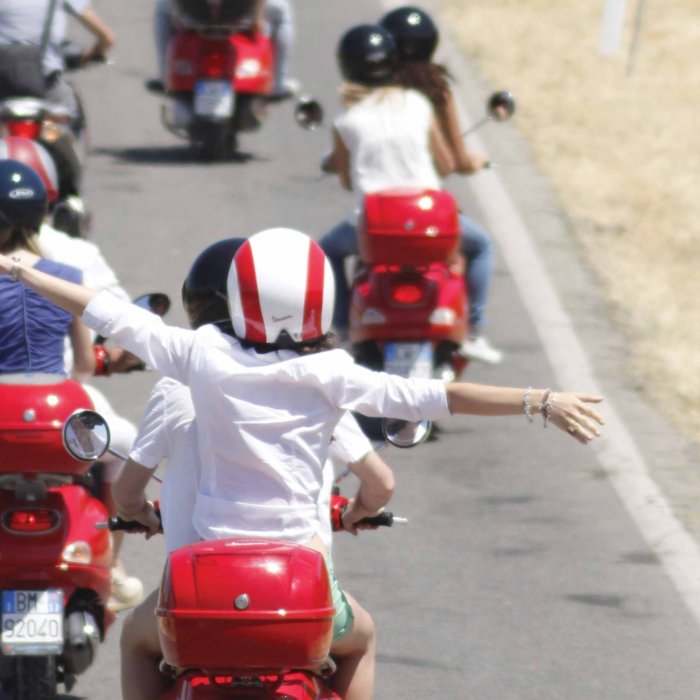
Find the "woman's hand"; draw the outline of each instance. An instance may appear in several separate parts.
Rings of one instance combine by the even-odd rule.
[[[162,525],[161,520],[151,501],[145,501],[144,505],[138,512],[131,514],[119,513],[120,517],[125,520],[131,520],[139,522],[144,526],[146,539],[150,539],[154,535],[159,533],[162,529]]]
[[[601,434],[600,426],[605,425],[602,416],[589,404],[596,404],[602,402],[602,397],[588,394],[565,392],[551,394],[551,412],[549,416],[549,421],[560,429],[566,432],[581,443],[585,444]]]
[[[11,258],[4,255],[0,254],[0,274],[9,274],[11,273],[14,262]]]
[[[383,507],[377,510],[369,510],[363,506],[357,497],[349,500],[342,517],[343,526],[346,531],[356,536],[360,530],[377,529],[377,525],[356,524],[362,519],[368,517],[375,517],[383,511]]]

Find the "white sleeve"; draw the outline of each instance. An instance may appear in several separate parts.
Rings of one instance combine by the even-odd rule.
[[[169,456],[167,433],[165,429],[165,396],[160,381],[154,388],[150,394],[138,432],[129,454],[130,459],[148,468],[153,469],[164,459]]]
[[[366,416],[396,418],[412,421],[427,419],[436,420],[450,416],[444,381],[436,379],[409,379],[386,373],[373,371],[355,364],[349,356],[344,361],[338,351],[315,354],[319,367],[320,385],[328,392],[330,400],[339,408],[356,411]]]
[[[373,449],[372,444],[360,428],[357,422],[350,412],[346,412],[339,421],[333,433],[330,449],[330,457],[334,464],[338,464],[345,468],[349,464],[357,462],[367,455]]]
[[[196,335],[194,331],[168,326],[155,314],[120,300],[107,292],[100,292],[90,301],[81,317],[86,325],[103,336],[111,338],[116,344],[131,352],[162,374],[177,380],[188,385],[189,361],[192,349],[196,342]]]

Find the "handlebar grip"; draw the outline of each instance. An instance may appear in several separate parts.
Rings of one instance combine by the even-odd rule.
[[[376,516],[363,518],[355,523],[355,525],[360,525],[383,526],[391,527],[394,522],[394,514],[390,512],[385,511]]]
[[[132,532],[142,532],[146,530],[146,527],[140,522],[132,520],[125,520],[119,516],[110,516],[107,521],[95,524],[97,529],[107,529],[113,532],[117,531]],[[160,521],[160,512],[157,508],[156,513]],[[162,532],[162,520],[160,532]]]

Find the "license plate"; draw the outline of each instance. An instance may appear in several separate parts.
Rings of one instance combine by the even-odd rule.
[[[197,82],[195,87],[194,110],[195,114],[201,116],[224,118],[229,117],[233,114],[234,106],[234,93],[230,81],[226,81],[203,80]]]
[[[432,342],[416,342],[414,343],[386,343],[384,357],[384,368],[386,372],[404,377],[417,378],[431,378],[433,369],[433,353]]]
[[[6,655],[16,655],[57,654],[61,652],[63,647],[63,594],[61,590],[2,590],[2,628],[1,639],[2,653]]]

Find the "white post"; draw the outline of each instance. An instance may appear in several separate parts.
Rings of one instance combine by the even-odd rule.
[[[598,53],[604,56],[611,56],[617,53],[620,43],[624,20],[626,5],[627,0],[605,0],[603,16],[598,46]]]

